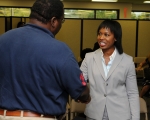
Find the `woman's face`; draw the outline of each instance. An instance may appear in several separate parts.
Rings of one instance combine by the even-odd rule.
[[[109,28],[101,28],[99,31],[98,36],[97,34],[97,38],[100,48],[103,50],[107,50],[114,49],[114,43],[116,39],[115,39],[114,35],[110,30]]]

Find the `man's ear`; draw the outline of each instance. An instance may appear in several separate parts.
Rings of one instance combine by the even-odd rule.
[[[52,17],[50,21],[51,22],[51,26],[54,27],[55,26],[56,18],[57,17]]]

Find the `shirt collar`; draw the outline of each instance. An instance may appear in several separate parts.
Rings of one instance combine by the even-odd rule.
[[[35,24],[29,23],[28,23],[23,26],[30,26],[30,27],[38,29],[45,32],[46,33],[48,33],[51,37],[55,38],[55,37],[52,33],[52,32],[47,29],[42,27]]]
[[[109,55],[110,61],[114,59],[116,54],[116,47],[115,49],[111,56],[110,57]],[[104,56],[102,49],[101,50],[101,56],[103,59],[103,54]]]

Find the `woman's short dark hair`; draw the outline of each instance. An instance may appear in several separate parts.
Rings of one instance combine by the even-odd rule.
[[[64,14],[63,3],[59,0],[36,0],[31,9],[31,13],[29,17],[34,19],[37,19],[38,21],[42,21],[41,22],[46,24],[52,17],[57,17],[55,18],[60,19],[63,14]]]
[[[103,28],[109,28],[112,33],[113,33],[115,38],[116,38],[116,40],[114,44],[120,55],[121,54],[123,53],[122,42],[122,29],[120,23],[114,20],[104,20],[99,26],[97,30],[97,36],[98,34],[100,29]]]

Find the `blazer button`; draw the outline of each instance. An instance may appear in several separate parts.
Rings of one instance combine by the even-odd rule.
[[[108,83],[106,83],[106,86],[108,86]]]
[[[104,98],[105,97],[108,95],[104,94]]]

